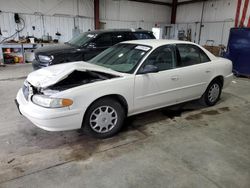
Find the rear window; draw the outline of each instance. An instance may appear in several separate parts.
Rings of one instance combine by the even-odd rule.
[[[152,34],[150,33],[142,33],[137,32],[133,33],[133,34],[136,39],[153,39],[154,38]]]

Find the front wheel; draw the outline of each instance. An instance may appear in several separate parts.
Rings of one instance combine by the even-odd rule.
[[[91,105],[87,111],[84,120],[83,130],[92,136],[99,138],[107,138],[112,136],[119,132],[122,127],[125,117],[125,112],[121,104],[117,101],[110,98],[104,98],[98,100]]]
[[[222,89],[222,85],[220,81],[216,80],[215,80],[213,81],[212,81],[209,85],[207,89],[203,95],[201,99],[202,104],[204,104],[208,106],[212,106],[216,104],[220,98],[221,93]]]

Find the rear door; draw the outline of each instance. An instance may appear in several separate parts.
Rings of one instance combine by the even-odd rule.
[[[212,75],[211,62],[207,55],[206,55],[204,51],[197,46],[192,44],[177,44],[176,46],[177,58],[178,59],[177,64],[178,76],[180,87],[179,89],[182,90],[181,95],[182,101],[184,101],[194,99],[200,97],[205,91],[209,81],[210,81]]]

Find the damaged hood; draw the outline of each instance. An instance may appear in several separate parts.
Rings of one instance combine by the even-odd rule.
[[[35,87],[44,88],[51,86],[68,77],[72,72],[77,71],[84,71],[82,72],[88,71],[92,71],[101,72],[117,76],[123,76],[124,74],[125,73],[120,73],[107,68],[96,65],[81,61],[78,62],[68,63],[51,66],[40,69],[29,74],[27,78],[27,81]]]

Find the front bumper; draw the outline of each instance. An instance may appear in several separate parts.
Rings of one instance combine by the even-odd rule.
[[[49,131],[59,131],[72,130],[81,128],[82,124],[83,114],[83,110],[77,109],[71,109],[67,107],[63,108],[57,108],[53,109],[41,107],[32,103],[31,101],[27,101],[24,96],[21,88],[18,92],[16,99],[17,105],[21,114],[23,115],[27,118],[34,124],[40,128]]]

